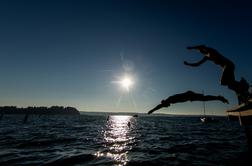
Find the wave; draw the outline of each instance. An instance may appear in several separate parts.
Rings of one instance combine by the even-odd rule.
[[[52,138],[48,139],[49,138],[45,139],[36,139],[26,140],[25,142],[21,143],[20,143],[15,147],[18,148],[25,148],[43,146],[48,146],[54,144],[54,145],[57,144],[63,144],[73,142],[77,140],[76,138],[58,138],[56,139]]]
[[[90,161],[94,160],[96,157],[94,155],[90,154],[78,154],[74,155],[69,155],[63,156],[56,158],[50,160],[40,165],[43,166],[51,166],[68,165],[81,164],[79,163],[83,164]]]

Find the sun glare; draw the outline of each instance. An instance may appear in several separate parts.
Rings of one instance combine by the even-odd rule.
[[[111,82],[114,83],[118,85],[125,91],[129,92],[132,87],[135,83],[133,77],[127,74],[127,75],[122,76],[124,77],[118,77],[118,79],[114,81]]]
[[[133,83],[132,79],[131,79],[128,77],[124,77],[120,82],[122,87],[126,90],[129,91],[129,90]]]

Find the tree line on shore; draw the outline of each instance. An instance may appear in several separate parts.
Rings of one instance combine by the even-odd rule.
[[[36,114],[43,115],[41,114],[50,115],[62,114],[65,115],[77,115],[81,114],[79,112],[76,108],[72,107],[55,106],[47,107],[43,106],[37,107],[28,107],[24,108],[15,106],[0,106],[0,114]]]

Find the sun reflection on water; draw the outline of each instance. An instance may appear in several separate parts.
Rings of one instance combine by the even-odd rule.
[[[117,165],[126,165],[129,160],[128,157],[128,151],[131,150],[135,137],[133,133],[132,133],[135,126],[135,122],[134,120],[135,118],[131,116],[109,116],[107,120],[106,126],[104,132],[103,130],[104,147],[107,149],[104,151],[99,151],[94,154],[98,157],[107,157],[114,160]]]

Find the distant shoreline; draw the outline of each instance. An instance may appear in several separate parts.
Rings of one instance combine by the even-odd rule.
[[[0,114],[13,114],[18,115],[16,114],[34,115],[80,115],[80,113],[76,108],[72,107],[55,106],[47,107],[42,106],[40,107],[28,107],[24,108],[20,107],[21,108],[14,106],[1,106],[0,109]]]
[[[162,116],[175,117],[173,116],[182,117],[200,117],[204,115],[198,114],[174,114],[158,113],[149,115],[146,113],[141,113],[137,112],[139,113],[129,112],[96,112],[84,111],[80,111],[80,114],[83,115],[87,114],[100,115],[136,115],[136,114],[140,116]],[[216,117],[225,117],[228,115],[212,115],[210,114],[205,116]]]

